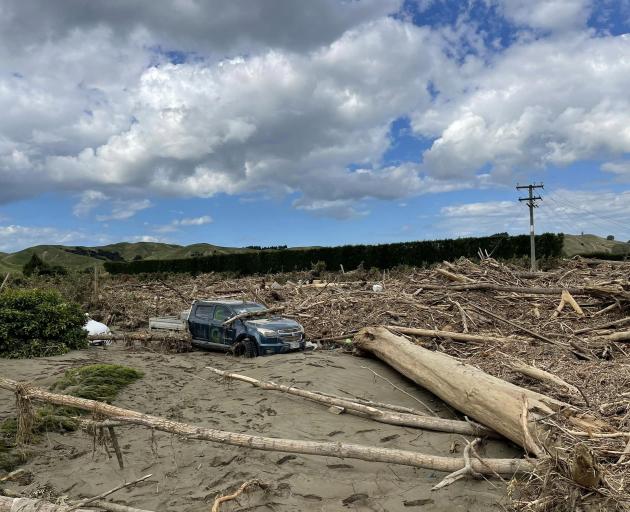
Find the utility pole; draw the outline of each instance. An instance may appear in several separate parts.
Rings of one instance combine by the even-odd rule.
[[[526,201],[529,208],[530,218],[530,249],[531,271],[533,272],[537,271],[536,255],[535,248],[534,214],[534,208],[538,208],[536,201],[543,199],[539,196],[533,196],[534,189],[541,188],[539,189],[544,189],[544,185],[542,184],[532,184],[521,186],[517,185],[516,190],[524,189],[528,189],[528,197],[523,198],[519,198],[519,201]]]

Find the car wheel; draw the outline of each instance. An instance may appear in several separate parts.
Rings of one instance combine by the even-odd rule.
[[[250,338],[246,338],[237,343],[234,349],[234,354],[239,357],[249,358],[253,358],[258,355],[258,351],[255,342]]]

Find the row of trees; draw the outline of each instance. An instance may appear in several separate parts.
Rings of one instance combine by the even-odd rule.
[[[362,264],[365,268],[377,267],[382,269],[391,268],[399,265],[420,266],[461,257],[476,257],[480,248],[496,258],[505,259],[527,256],[530,250],[528,235],[509,236],[505,233],[489,237],[452,239],[373,245],[346,245],[346,246],[272,250],[247,253],[220,254],[184,259],[156,260],[147,260],[128,262],[105,262],[105,269],[112,274],[129,274],[163,272],[186,272],[190,273],[217,272],[236,272],[242,275],[310,269],[313,263],[323,261],[328,269],[335,269],[342,265],[347,269],[355,268]],[[559,257],[562,251],[563,235],[547,233],[536,237],[537,254],[541,257]]]

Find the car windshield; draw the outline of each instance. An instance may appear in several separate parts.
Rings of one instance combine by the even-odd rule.
[[[234,305],[233,304],[232,308],[236,314],[239,314],[247,312],[251,312],[262,311],[266,309],[263,305],[255,303],[244,303],[246,304]]]

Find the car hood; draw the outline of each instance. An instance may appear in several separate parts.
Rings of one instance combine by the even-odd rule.
[[[268,329],[278,330],[283,329],[293,329],[302,327],[298,322],[292,319],[279,317],[273,318],[267,318],[251,320],[247,320],[245,323],[249,326],[254,327],[258,327]]]

